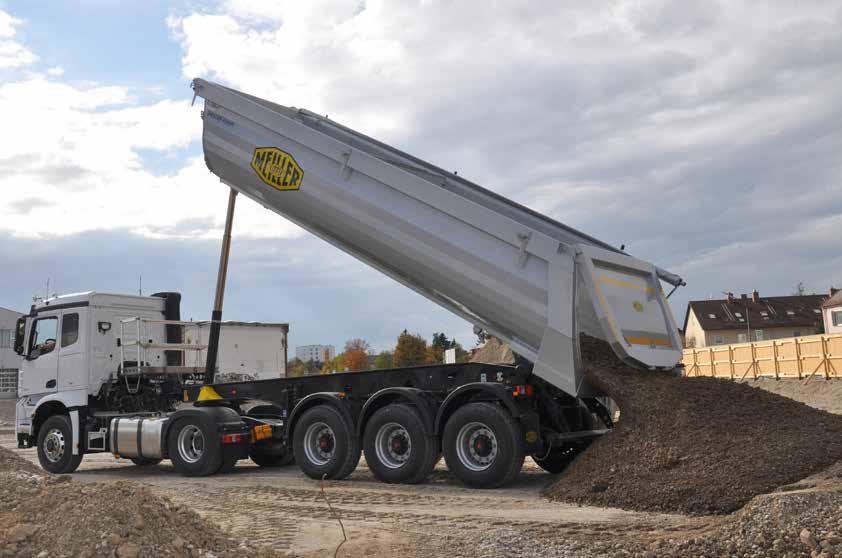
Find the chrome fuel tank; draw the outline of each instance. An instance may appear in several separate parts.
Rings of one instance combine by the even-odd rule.
[[[120,417],[112,420],[109,431],[110,450],[116,457],[151,459],[163,459],[163,428],[169,419],[165,417],[158,418]]]

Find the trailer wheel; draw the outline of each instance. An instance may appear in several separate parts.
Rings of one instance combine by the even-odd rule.
[[[578,444],[566,444],[561,446],[553,447],[549,452],[542,456],[536,455],[532,455],[534,462],[547,472],[553,474],[561,473],[576,457],[587,446]]]
[[[222,466],[222,451],[219,435],[213,425],[197,416],[181,418],[170,428],[168,438],[168,450],[170,458],[176,471],[185,476],[206,476],[218,472]]]
[[[515,479],[522,467],[525,455],[523,441],[517,423],[501,406],[486,402],[468,403],[455,411],[446,424],[443,435],[442,447],[445,459],[449,469],[456,477],[469,486],[480,488],[496,488],[509,483]]]
[[[83,456],[80,452],[77,456],[72,454],[72,427],[69,417],[65,415],[53,415],[46,420],[39,430],[37,442],[37,451],[40,464],[43,469],[53,474],[66,474],[74,472],[81,463]]]
[[[132,463],[137,466],[147,466],[145,467],[157,465],[162,461],[161,459],[139,458],[130,458]]]
[[[315,479],[342,479],[348,476],[356,467],[360,459],[361,451],[358,438],[354,434],[354,430],[338,410],[329,405],[320,405],[306,411],[297,422],[293,436],[293,444],[295,460],[303,472],[309,477]]]
[[[422,420],[415,408],[404,404],[390,404],[376,411],[368,421],[364,433],[363,442],[367,464],[374,476],[383,482],[416,484],[426,479],[432,471],[439,457],[434,438],[427,434]]]
[[[249,456],[254,463],[261,467],[281,467],[289,465],[294,462],[294,456],[291,450],[285,448],[280,443],[276,444],[253,445],[249,452]]]

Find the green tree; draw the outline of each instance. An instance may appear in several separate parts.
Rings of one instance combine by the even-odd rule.
[[[393,356],[391,352],[387,351],[382,351],[375,357],[374,362],[374,369],[387,369],[393,367]]]
[[[399,367],[414,366],[430,363],[428,353],[426,340],[418,334],[411,334],[404,330],[398,337],[397,344],[393,356],[393,367]]]

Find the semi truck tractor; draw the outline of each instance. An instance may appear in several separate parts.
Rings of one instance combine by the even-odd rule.
[[[25,358],[21,374],[22,396],[17,407],[17,433],[20,446],[37,446],[42,467],[57,474],[73,471],[87,452],[110,452],[144,466],[168,458],[176,470],[187,475],[208,475],[232,469],[238,460],[248,458],[264,468],[295,463],[310,478],[343,479],[356,467],[362,452],[375,478],[388,483],[422,483],[443,455],[449,470],[469,487],[500,487],[516,477],[527,454],[549,472],[560,472],[591,440],[611,430],[610,401],[586,382],[579,341],[584,335],[599,339],[624,362],[644,370],[673,368],[681,357],[680,339],[661,284],[684,285],[678,276],[437,167],[312,112],[280,105],[199,78],[193,81],[194,96],[203,98],[203,147],[206,165],[230,189],[215,297],[205,367],[184,367],[181,354],[198,348],[184,343],[175,292],[142,298],[91,293],[41,300],[18,324],[16,348]],[[509,344],[520,357],[518,364],[449,364],[231,383],[213,381],[236,199],[243,194]]]

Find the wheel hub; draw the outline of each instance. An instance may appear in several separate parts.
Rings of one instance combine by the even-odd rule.
[[[457,455],[461,464],[472,471],[478,472],[488,469],[494,462],[498,454],[498,442],[495,434],[487,425],[477,422],[471,422],[464,425],[459,431],[456,438],[457,450]]]
[[[412,449],[412,442],[408,431],[399,423],[392,422],[382,425],[378,430],[375,437],[375,450],[377,458],[382,464],[389,468],[394,469],[400,468],[409,461]]]
[[[52,429],[46,435],[44,443],[44,451],[45,455],[50,462],[57,463],[62,459],[65,449],[65,441],[63,433],[57,429]]]
[[[204,452],[205,441],[202,431],[198,426],[190,424],[186,426],[179,432],[177,444],[180,458],[188,463],[195,463],[202,459]]]
[[[318,466],[325,466],[333,457],[336,445],[336,437],[334,432],[330,426],[323,422],[317,422],[308,426],[305,432],[304,439],[304,449],[307,459],[312,463]]]

